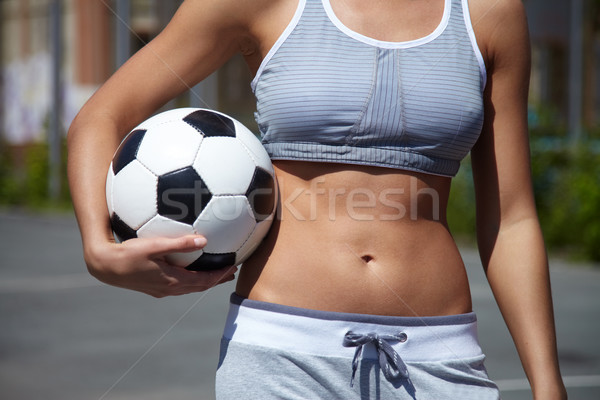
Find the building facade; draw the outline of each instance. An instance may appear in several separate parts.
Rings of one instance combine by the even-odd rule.
[[[60,113],[61,127],[65,130],[83,104],[129,55],[138,50],[159,33],[179,6],[180,0],[164,1],[160,0],[0,0],[0,33],[0,140],[5,143],[19,145],[46,139],[49,115],[57,108],[53,107],[51,94],[53,82],[52,69],[56,48],[50,34],[54,22],[60,24]],[[249,89],[250,74],[240,58],[236,58],[200,85],[168,105],[168,107],[183,106],[207,107],[221,109],[247,122],[251,119],[253,99]],[[52,20],[51,9],[58,3],[60,7],[60,21]]]

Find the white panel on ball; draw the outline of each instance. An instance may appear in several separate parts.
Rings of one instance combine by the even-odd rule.
[[[137,159],[154,173],[160,175],[186,167],[192,164],[202,140],[202,136],[199,132],[183,121],[172,121],[172,122],[155,126],[148,129],[141,144],[137,154]]]
[[[256,223],[252,210],[245,196],[218,196],[213,197],[196,221],[193,226],[199,234],[206,236],[207,240],[207,244],[203,251],[210,253],[227,253],[238,250],[245,242],[253,230]]]
[[[112,188],[114,177],[115,176],[113,171],[112,164],[111,162],[107,176],[105,189],[106,195],[107,204],[109,212],[111,214],[114,208],[113,203],[113,193]]]
[[[269,156],[259,139],[251,131],[238,121],[234,119],[234,124],[236,128],[236,134],[238,138],[247,148],[250,152],[256,164],[266,170],[272,172],[273,170],[272,164]]]
[[[156,214],[153,218],[146,223],[137,231],[138,237],[142,238],[159,237],[168,237],[173,238],[195,234],[195,231],[192,226]]]
[[[126,224],[133,229],[137,229],[152,218],[157,213],[156,196],[157,177],[153,174],[138,161],[134,160],[122,169],[113,179],[112,193],[113,209]]]
[[[192,226],[166,218],[160,215],[156,215],[149,221],[140,228],[137,232],[139,238],[164,237],[175,238],[187,235],[191,235],[196,233]],[[166,260],[171,264],[184,267],[190,264],[202,255],[202,250],[183,253],[173,253],[166,256]]]
[[[213,195],[227,194],[245,194],[254,173],[255,164],[248,152],[244,147],[236,138],[222,137],[213,137],[204,139],[193,165],[196,170],[202,178]]]

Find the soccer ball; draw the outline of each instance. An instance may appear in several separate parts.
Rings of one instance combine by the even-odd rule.
[[[274,217],[278,195],[275,174],[269,157],[259,140],[250,130],[231,117],[212,110],[193,108],[179,108],[160,113],[142,123],[127,135],[115,153],[107,175],[106,194],[112,229],[116,240],[120,242],[133,238],[164,237],[176,237],[188,234],[203,234],[207,239],[207,244],[203,249],[189,253],[174,253],[167,256],[167,262],[194,270],[208,270],[241,264],[256,248],[267,233]]]

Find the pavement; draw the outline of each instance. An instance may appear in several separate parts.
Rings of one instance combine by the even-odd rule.
[[[168,399],[181,400],[214,400],[213,378],[218,359],[219,340],[227,309],[228,296],[234,289],[234,281],[205,292],[172,298],[157,299],[141,294],[101,284],[87,273],[82,256],[80,239],[73,215],[36,215],[3,211],[0,216],[0,399],[21,400],[41,399],[148,400]],[[571,400],[600,399],[600,267],[551,259],[551,270],[561,368]],[[470,278],[475,311],[478,315],[480,342],[488,358],[486,363],[489,374],[501,387],[503,399],[518,400],[532,398],[513,344],[486,282],[476,251],[470,248],[461,248]]]

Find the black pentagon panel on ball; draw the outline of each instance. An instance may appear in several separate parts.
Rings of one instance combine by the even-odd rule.
[[[204,182],[192,166],[190,166],[159,176],[157,188],[157,206],[158,214],[176,221],[192,225],[213,196]]]
[[[256,166],[252,180],[246,193],[246,196],[250,204],[257,222],[263,221],[271,215],[275,206],[275,182],[273,176],[263,169]]]
[[[127,136],[120,145],[113,158],[113,171],[115,175],[136,158],[137,153],[141,143],[147,130],[135,130],[130,133]]]
[[[235,125],[231,119],[223,115],[206,110],[198,110],[186,116],[183,120],[207,137],[235,137]]]
[[[121,219],[116,213],[113,213],[110,219],[111,227],[116,236],[117,236],[118,240],[122,242],[137,237],[136,231],[130,227],[123,221]]]
[[[187,270],[194,271],[213,270],[234,265],[236,256],[235,257],[235,253],[221,253],[217,254],[213,253],[203,253],[198,259],[186,267]]]

